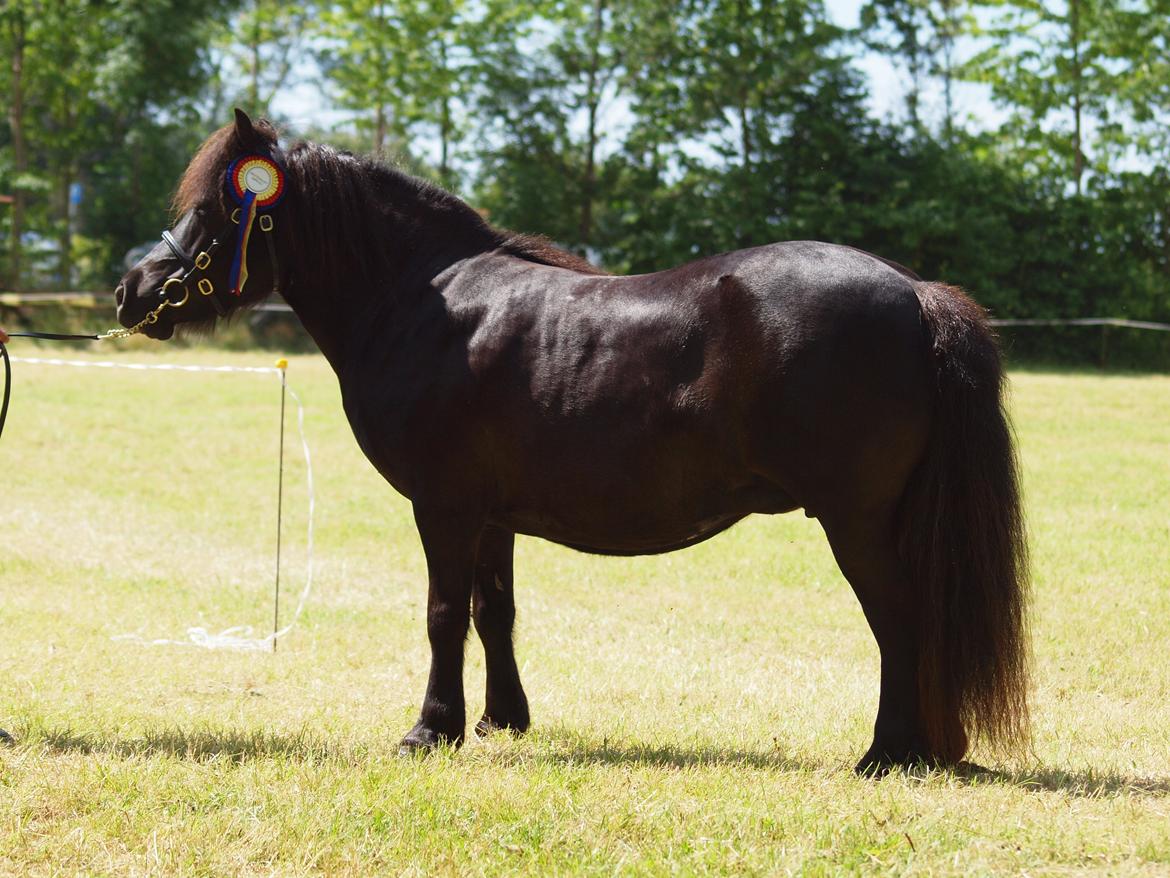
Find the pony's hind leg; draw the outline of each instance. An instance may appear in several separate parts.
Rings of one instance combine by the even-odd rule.
[[[871,514],[854,514],[821,520],[839,567],[852,587],[879,646],[881,663],[879,703],[872,744],[855,768],[860,773],[881,773],[897,766],[951,761],[948,754],[932,753],[924,726],[919,692],[918,673],[920,609],[915,598],[909,574],[898,557],[892,508]]]
[[[485,735],[499,728],[522,734],[529,727],[529,709],[519,676],[512,639],[515,614],[513,579],[514,534],[509,531],[489,526],[482,535],[477,555],[473,593],[473,622],[485,650],[486,678],[485,711],[475,727],[477,734]]]

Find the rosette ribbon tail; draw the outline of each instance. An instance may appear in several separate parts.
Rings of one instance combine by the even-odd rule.
[[[239,232],[237,238],[237,244],[231,267],[228,284],[232,294],[237,296],[241,295],[248,279],[247,258],[248,245],[258,207],[256,193],[248,189],[244,194],[243,201],[240,211]]]

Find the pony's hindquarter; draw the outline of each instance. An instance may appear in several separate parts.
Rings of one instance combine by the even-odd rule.
[[[915,284],[928,339],[935,382],[932,429],[925,456],[912,476],[897,515],[898,553],[910,578],[919,610],[918,685],[922,728],[933,756],[948,764],[961,760],[972,737],[1001,750],[1017,749],[1028,737],[1027,550],[1016,453],[1004,402],[1005,378],[998,348],[982,308],[958,289],[938,283]]]

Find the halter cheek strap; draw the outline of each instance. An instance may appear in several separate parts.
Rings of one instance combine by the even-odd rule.
[[[274,232],[274,218],[269,214],[259,214],[257,223],[267,247],[272,273],[272,293],[281,293],[281,282],[280,266]],[[243,222],[243,208],[236,208],[231,215],[231,222],[238,225]],[[237,252],[233,260],[233,272],[237,261],[244,261],[237,243]],[[235,278],[229,274],[229,286]],[[244,235],[242,230],[238,233],[237,240]],[[250,231],[246,241],[250,243]],[[243,246],[246,250],[247,243]]]

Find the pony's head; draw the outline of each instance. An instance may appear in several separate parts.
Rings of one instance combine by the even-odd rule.
[[[254,123],[242,110],[236,109],[234,123],[215,132],[199,149],[181,180],[174,201],[174,212],[179,218],[173,230],[162,232],[162,240],[123,277],[115,292],[118,321],[125,327],[139,326],[146,335],[159,339],[170,338],[178,324],[210,326],[219,317],[263,299],[287,280],[287,260],[282,260],[283,237],[278,238],[282,200],[288,183],[275,129],[265,121]]]

